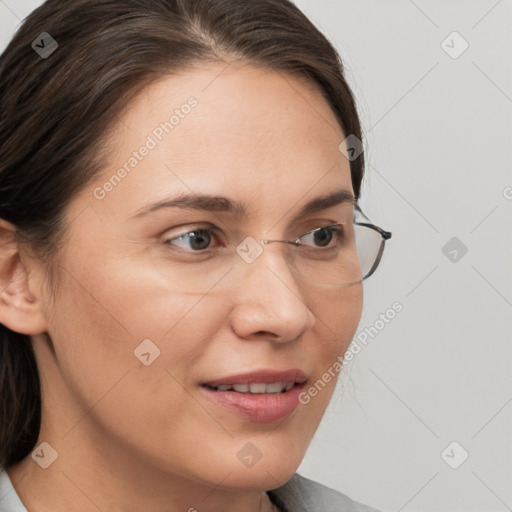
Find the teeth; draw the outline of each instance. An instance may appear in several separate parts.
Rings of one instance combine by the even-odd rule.
[[[265,393],[267,385],[264,383],[256,383],[252,384],[253,383],[249,384],[249,391],[252,393]]]
[[[264,392],[269,393],[281,393],[286,383],[282,382],[276,382],[278,383],[266,384],[265,387],[266,388]],[[251,388],[251,393],[252,391],[252,386]]]
[[[237,392],[245,393],[249,392],[255,394],[275,394],[290,390],[294,386],[294,382],[276,382],[271,384],[261,383],[238,384],[228,385],[220,385],[215,388],[218,391],[226,391],[233,390]]]
[[[244,393],[249,392],[249,384],[236,384],[232,386],[235,391]]]

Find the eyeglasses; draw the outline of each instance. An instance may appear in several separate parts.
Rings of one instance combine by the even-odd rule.
[[[290,270],[296,279],[314,286],[340,288],[359,283],[371,276],[376,270],[382,258],[385,242],[391,238],[392,233],[384,230],[372,223],[358,205],[354,205],[354,215],[353,222],[339,222],[316,228],[300,236],[295,240],[256,240],[249,236],[242,240],[228,242],[222,241],[224,246],[211,248],[212,235],[219,228],[198,228],[166,241],[170,248],[170,261],[162,262],[160,258],[157,263],[169,280],[184,293],[206,293],[211,289],[231,285],[234,279],[243,280],[246,272],[250,272],[252,267],[256,267],[266,245],[279,242],[287,245],[285,252],[285,260]],[[181,249],[176,243],[184,241],[200,250]]]

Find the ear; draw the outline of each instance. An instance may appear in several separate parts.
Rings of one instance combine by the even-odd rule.
[[[21,255],[19,251],[18,242],[15,235],[16,227],[11,223],[0,218],[0,322],[11,330],[22,334],[31,335],[41,334],[47,331],[47,324],[41,305],[40,285],[41,280],[36,278],[37,270],[34,260],[28,260],[35,265],[33,269],[23,264]]]

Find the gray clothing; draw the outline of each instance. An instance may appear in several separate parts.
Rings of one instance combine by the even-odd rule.
[[[360,503],[353,500],[344,494],[310,479],[303,477],[297,473],[282,486],[276,489],[267,492],[274,503],[278,506],[282,507],[283,512],[380,512],[376,509]]]

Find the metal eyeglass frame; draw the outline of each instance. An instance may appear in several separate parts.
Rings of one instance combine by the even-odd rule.
[[[385,246],[385,242],[392,237],[392,233],[383,229],[372,223],[370,219],[363,212],[359,205],[355,204],[354,207],[354,224],[356,225],[363,226],[376,231],[381,235],[381,243],[375,260],[369,271],[363,276],[359,282],[371,276],[377,268],[381,260]],[[303,236],[307,235],[328,227],[333,227],[342,224],[340,223],[336,223],[328,226],[325,226],[308,232],[302,235],[294,241],[288,240],[260,240],[259,242],[264,245],[274,242],[279,242],[291,244],[296,246],[301,245],[300,240]],[[356,212],[363,216],[368,222],[356,222]],[[347,283],[346,285],[354,284],[352,283]]]

